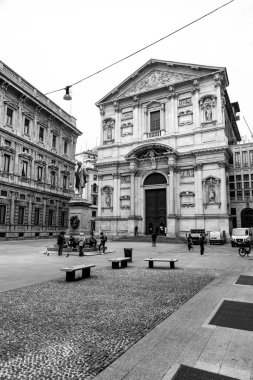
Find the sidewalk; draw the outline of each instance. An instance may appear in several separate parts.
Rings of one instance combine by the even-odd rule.
[[[1,269],[0,290],[4,291],[59,278],[65,278],[65,273],[60,272],[60,268],[67,264],[72,265],[84,260],[88,263],[94,263],[97,268],[109,267],[108,258],[123,256],[123,248],[133,247],[133,266],[147,267],[144,257],[174,257],[179,259],[176,267],[189,268],[211,269],[217,274],[216,279],[198,293],[116,360],[94,379],[99,380],[168,380],[172,379],[181,364],[221,374],[242,380],[253,380],[253,332],[211,325],[207,324],[224,299],[252,303],[253,287],[248,285],[234,285],[235,281],[241,275],[253,276],[253,256],[246,258],[241,258],[238,254],[236,248],[231,248],[228,244],[224,246],[206,246],[204,257],[199,256],[199,247],[194,245],[194,252],[188,252],[186,246],[181,244],[158,244],[156,248],[151,248],[151,243],[121,242],[108,242],[108,254],[81,258],[75,255],[70,257],[53,255],[47,256],[43,254],[46,246],[53,246],[52,241],[43,241],[1,242],[0,251],[0,263]]]

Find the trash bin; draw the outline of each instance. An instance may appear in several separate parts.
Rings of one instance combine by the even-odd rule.
[[[124,248],[124,253],[125,257],[129,257],[130,258],[130,262],[132,262],[132,250],[134,249],[130,248]]]

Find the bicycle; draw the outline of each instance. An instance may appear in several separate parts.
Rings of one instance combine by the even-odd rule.
[[[251,253],[252,249],[252,246],[251,245],[249,246],[243,246],[238,249],[238,252],[241,257],[244,257],[246,254],[247,256]]]

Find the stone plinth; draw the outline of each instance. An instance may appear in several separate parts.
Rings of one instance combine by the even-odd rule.
[[[80,198],[74,197],[76,198],[72,198],[69,204],[69,228],[66,232],[67,236],[71,235],[74,237],[76,237],[80,235],[80,233],[84,233],[85,237],[89,236],[90,234],[90,221],[91,217],[90,212],[90,207],[91,203],[86,199]],[[71,226],[71,218],[77,216],[80,221],[79,225],[76,229],[72,224]]]

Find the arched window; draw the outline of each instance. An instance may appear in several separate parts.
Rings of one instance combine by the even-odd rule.
[[[144,182],[144,185],[150,185],[165,184],[167,183],[166,179],[162,174],[158,173],[153,173],[149,175],[148,175]]]

